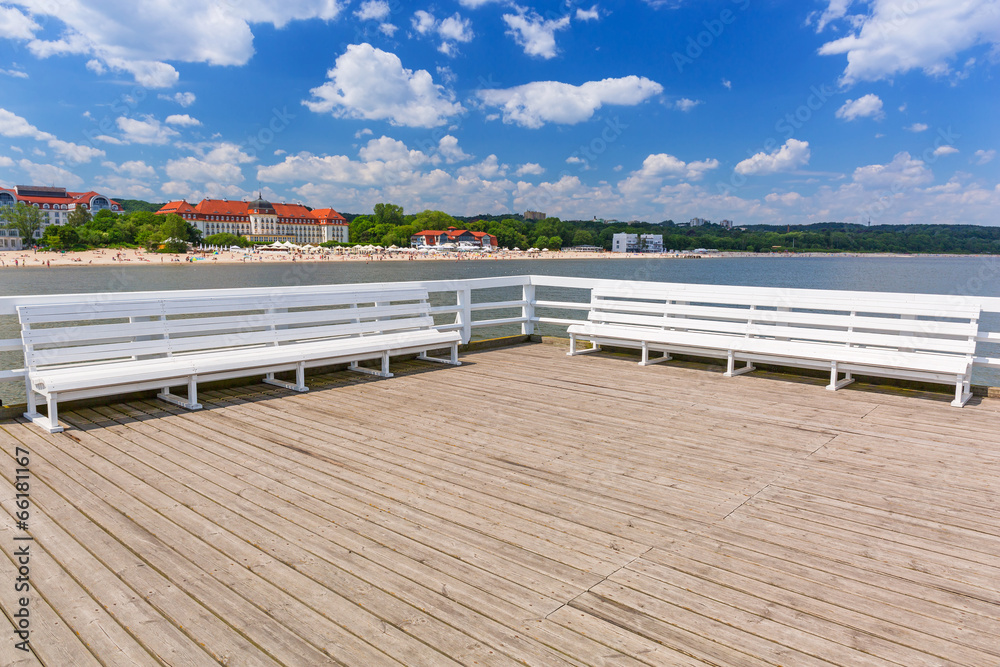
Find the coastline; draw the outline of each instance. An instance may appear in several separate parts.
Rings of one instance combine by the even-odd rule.
[[[193,252],[186,255],[151,253],[136,249],[97,249],[73,252],[9,250],[0,252],[0,268],[59,268],[89,266],[124,266],[180,264],[197,264],[201,265],[315,262],[370,262],[431,261],[439,262],[520,260],[531,259],[554,260],[576,259],[657,260],[741,258],[877,258],[990,257],[993,255],[953,254],[842,253],[764,253],[726,252],[698,254],[656,253],[569,252],[555,251],[530,252],[501,250],[490,254],[468,253],[429,254],[404,251],[304,253],[270,252],[249,253],[225,251],[210,253]]]

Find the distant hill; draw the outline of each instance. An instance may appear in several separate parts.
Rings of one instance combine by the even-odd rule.
[[[135,199],[123,199],[115,197],[111,198],[121,204],[126,213],[130,213],[136,211],[144,211],[155,212],[164,206],[164,203],[153,203]]]

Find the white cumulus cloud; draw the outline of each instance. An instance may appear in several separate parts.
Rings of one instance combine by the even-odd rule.
[[[173,95],[159,94],[157,98],[175,102],[185,108],[190,107],[196,100],[195,94],[191,92],[178,92]]]
[[[641,168],[633,172],[619,184],[619,190],[628,195],[637,195],[654,191],[660,188],[664,180],[679,180],[696,181],[701,179],[707,172],[718,168],[719,164],[718,160],[710,159],[698,161],[686,162],[672,155],[664,153],[649,154],[644,160]]]
[[[0,135],[15,138],[27,138],[46,143],[59,157],[77,163],[88,162],[94,158],[106,156],[104,151],[90,146],[77,144],[61,140],[51,133],[43,131],[31,124],[24,118],[6,109],[0,108]]]
[[[19,168],[28,173],[32,181],[36,183],[50,184],[58,184],[63,187],[72,188],[76,188],[81,187],[84,183],[83,179],[72,172],[58,166],[49,164],[40,164],[32,162],[26,159],[21,159],[18,163]]]
[[[179,136],[179,132],[161,124],[159,120],[147,115],[141,119],[122,116],[116,119],[116,124],[122,133],[122,140],[126,143],[133,143],[149,145],[163,145],[167,143],[174,137]]]
[[[929,126],[927,124],[918,122],[904,128],[908,131],[915,133],[920,133],[925,131],[929,129]]]
[[[253,157],[247,154],[236,144],[225,142],[213,144],[203,144],[195,147],[196,155],[167,161],[165,170],[173,185],[164,184],[165,191],[182,193],[185,186],[178,186],[177,183],[192,182],[209,184],[215,192],[225,193],[230,192],[225,189],[243,182],[245,178],[239,165],[254,161]]]
[[[847,65],[842,76],[842,82],[849,85],[859,81],[875,81],[917,69],[933,76],[948,74],[957,55],[979,44],[989,45],[995,52],[1000,46],[1000,14],[995,0],[870,0],[853,3],[846,0],[829,0],[829,5],[818,23],[819,30],[832,21],[843,19],[851,34],[824,44],[818,52],[825,55],[847,54]],[[858,14],[846,15],[852,3],[858,6]]]
[[[387,0],[366,0],[361,5],[359,10],[355,11],[355,16],[361,20],[372,20],[381,21],[390,15],[391,9]]]
[[[460,113],[464,110],[443,87],[434,83],[431,74],[425,70],[412,70],[404,68],[398,56],[364,43],[349,46],[327,73],[329,81],[311,90],[313,98],[303,102],[309,109],[318,113],[331,113],[338,117],[388,121],[394,125],[417,127],[434,127],[445,123],[447,119]]]
[[[174,114],[166,117],[165,122],[171,125],[191,127],[203,125],[200,121],[187,114]]]
[[[240,2],[211,3],[199,0],[79,0],[13,0],[37,19],[55,19],[52,23],[61,27],[59,35],[37,37],[38,31],[13,15],[7,7],[0,8],[5,18],[0,21],[20,27],[19,36],[24,39],[26,31],[37,34],[28,44],[28,49],[40,58],[72,54],[87,56],[107,69],[128,72],[141,84],[150,87],[168,87],[178,82],[179,74],[171,62],[191,62],[218,65],[244,65],[254,53],[251,23],[268,23],[279,28],[294,20],[317,18],[327,20],[336,18],[345,4],[339,0],[291,0],[280,3],[251,0]],[[9,29],[0,34],[10,35]]]
[[[417,10],[411,20],[412,27],[418,34],[426,36],[437,36],[441,41],[438,50],[446,55],[456,55],[456,44],[470,42],[474,36],[471,26],[471,20],[463,18],[456,12],[453,16],[438,20],[432,13],[422,10]]]
[[[877,164],[859,167],[855,171],[853,175],[853,181],[867,188],[901,189],[927,184],[933,180],[933,174],[923,161],[913,157],[906,151],[896,154],[891,162],[884,165]]]
[[[960,151],[953,146],[949,145],[942,145],[933,150],[933,156],[938,157],[945,155],[957,154]]]
[[[570,24],[570,19],[569,15],[556,19],[545,19],[535,12],[528,12],[522,8],[518,14],[504,14],[502,18],[507,27],[507,32],[524,51],[527,55],[550,59],[556,56],[557,52],[555,37],[555,32],[568,28]]]
[[[13,7],[0,6],[0,36],[12,39],[24,40],[28,40],[33,38],[35,34],[41,27],[34,19],[26,15],[18,9]]]
[[[987,150],[981,149],[974,152],[975,164],[980,165],[984,165],[990,162],[995,158],[997,151],[993,149]]]
[[[438,154],[444,159],[446,163],[451,164],[471,159],[473,156],[464,152],[461,148],[456,137],[450,135],[446,135],[439,140],[438,150]]]
[[[674,107],[679,110],[685,112],[689,112],[704,102],[701,100],[694,100],[687,98],[681,98],[674,103]]]
[[[525,163],[518,168],[515,172],[515,175],[519,177],[527,175],[542,175],[546,170],[540,165],[536,163]]]
[[[647,78],[631,75],[626,77],[587,82],[578,86],[554,81],[540,81],[505,89],[489,89],[480,91],[478,95],[484,106],[501,108],[504,123],[511,123],[530,128],[538,128],[549,122],[565,124],[575,124],[588,120],[602,105],[635,105],[663,92],[661,85]]]
[[[601,17],[597,6],[595,3],[589,10],[585,10],[582,8],[577,8],[575,16],[576,20],[583,21],[597,20]]]
[[[764,175],[790,171],[807,164],[810,158],[810,151],[808,142],[792,138],[787,140],[785,144],[778,149],[770,153],[760,152],[749,158],[738,163],[735,168],[736,173],[743,175]]]
[[[869,117],[879,119],[884,118],[883,104],[882,100],[875,94],[869,94],[853,100],[849,99],[836,111],[835,116],[846,121],[851,121],[861,118]]]
[[[142,178],[151,178],[155,176],[155,169],[142,161],[132,160],[134,161],[127,161],[119,165],[112,162],[108,162],[102,163],[102,165],[124,176],[137,179]]]

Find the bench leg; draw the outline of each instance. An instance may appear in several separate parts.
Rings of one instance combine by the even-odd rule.
[[[268,373],[262,381],[264,383],[284,388],[298,392],[306,392],[310,389],[305,385],[304,378],[304,362],[297,365],[296,374],[296,382],[294,383],[274,378],[274,373]]]
[[[169,387],[165,387],[156,395],[160,399],[175,405],[191,410],[197,410],[202,408],[202,405],[197,402],[197,376],[191,376],[188,380],[188,394],[186,399],[171,393]]]
[[[371,369],[359,366],[357,362],[351,362],[349,365],[348,370],[384,378],[393,377],[393,374],[389,372],[388,355],[387,353],[382,356],[382,370],[378,371]]]
[[[570,334],[570,351],[566,354],[569,356],[573,356],[592,353],[602,350],[599,344],[592,342],[592,348],[581,350],[577,348],[576,334]]]
[[[27,410],[23,416],[50,433],[56,433],[61,432],[65,429],[58,422],[58,402],[57,393],[51,393],[46,396],[48,415],[42,415],[38,413],[33,389],[29,385],[27,388]]]
[[[647,342],[643,342],[642,349],[642,359],[639,363],[640,366],[647,366],[660,363],[671,360],[672,358],[668,353],[664,352],[661,357],[650,360],[649,357],[649,350]]]
[[[749,360],[744,367],[739,369],[735,369],[735,353],[731,350],[728,351],[727,364],[727,370],[724,374],[724,377],[733,377],[754,371],[756,369]]]
[[[446,364],[458,366],[462,364],[458,359],[458,343],[453,343],[450,347],[450,359],[445,359],[429,356],[426,350],[418,354],[417,358],[421,360]]]
[[[957,407],[962,407],[971,399],[972,395],[970,385],[972,381],[963,375],[957,377],[955,398],[951,403],[952,406]]]
[[[843,380],[838,379],[839,372],[837,362],[831,362],[831,371],[830,384],[826,386],[826,390],[835,391],[854,382],[851,372],[846,372]]]

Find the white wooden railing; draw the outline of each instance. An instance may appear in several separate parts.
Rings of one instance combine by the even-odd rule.
[[[366,289],[412,286],[426,288],[432,295],[432,312],[440,330],[461,330],[463,342],[498,334],[563,334],[565,327],[586,318],[592,288],[613,289],[624,292],[643,286],[642,282],[632,281],[533,275],[521,275],[458,280],[418,281],[363,284]],[[903,302],[932,298],[936,300],[953,299],[956,304],[973,301],[983,306],[984,316],[978,337],[979,347],[974,362],[976,368],[983,369],[974,380],[978,383],[1000,386],[1000,298],[990,297],[927,295],[904,293],[864,293],[840,291],[795,289],[797,297],[808,296],[810,292],[826,298],[839,294],[846,299],[863,296]],[[141,298],[177,298],[186,295],[204,297],[232,293],[224,288],[184,291],[98,293],[84,294],[32,295],[0,297],[0,331],[12,336],[19,334],[15,307],[25,304],[57,303],[87,299],[103,302]],[[0,338],[0,382],[23,381],[20,337]],[[352,291],[358,284],[244,288],[244,294],[279,294],[283,291]],[[696,292],[721,287],[708,285],[672,284],[671,289]],[[725,285],[726,290],[754,290],[762,288]],[[652,283],[662,288],[664,283]],[[487,334],[483,329],[495,329]]]

